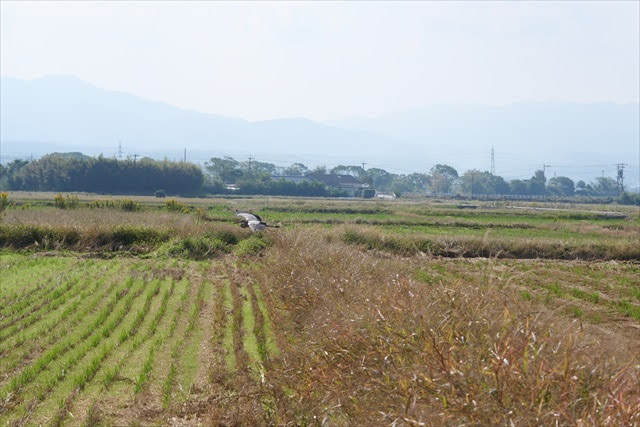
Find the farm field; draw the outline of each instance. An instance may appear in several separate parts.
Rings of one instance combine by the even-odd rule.
[[[473,210],[453,200],[393,202],[272,198],[169,199],[79,195],[76,206],[64,209],[53,207],[53,194],[10,194],[11,205],[2,213],[0,231],[0,425],[134,425],[285,424],[372,425],[515,424],[640,425],[640,220],[637,208],[536,204],[478,203]],[[235,224],[234,209],[252,210],[282,228],[254,234]]]

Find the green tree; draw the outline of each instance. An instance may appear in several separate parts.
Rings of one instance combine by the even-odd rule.
[[[384,190],[390,190],[394,179],[394,175],[381,168],[369,168],[363,176],[362,181],[369,183],[373,187],[377,189]]]
[[[458,172],[453,167],[442,164],[437,164],[430,169],[430,181],[431,191],[435,193],[449,193],[454,182],[458,177]]]
[[[575,188],[573,180],[567,177],[562,176],[550,178],[547,187],[547,192],[552,195],[563,196],[573,196],[575,192]]]
[[[242,177],[243,173],[240,167],[240,163],[231,157],[226,156],[222,158],[211,158],[209,162],[205,163],[205,169],[215,178],[219,179],[225,183],[235,183],[237,179]]]
[[[502,177],[490,173],[486,171],[481,171],[474,169],[465,172],[460,178],[463,190],[466,194],[509,194],[509,186]]]
[[[330,174],[346,175],[350,175],[355,177],[359,179],[365,174],[365,170],[361,166],[357,166],[349,165],[347,166],[343,165],[339,165],[331,169]]]
[[[515,179],[510,181],[509,186],[509,190],[510,194],[519,195],[524,195],[528,194],[528,186],[526,181],[518,179]]]
[[[302,176],[306,174],[308,170],[308,169],[304,164],[300,163],[294,163],[288,167],[283,170],[283,174],[289,176]]]
[[[527,194],[534,195],[544,195],[545,193],[546,178],[543,170],[537,170],[534,174],[534,176],[529,180],[527,182],[528,191]]]
[[[595,182],[592,186],[592,191],[593,195],[602,196],[613,196],[617,195],[618,191],[616,182],[613,178],[607,177],[597,177]]]

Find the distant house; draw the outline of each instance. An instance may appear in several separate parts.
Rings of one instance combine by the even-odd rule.
[[[312,181],[308,179],[305,176],[301,175],[273,175],[270,177],[274,180],[283,180],[293,182],[297,184],[298,183],[304,182],[308,182]]]
[[[380,199],[385,199],[389,200],[396,199],[396,194],[392,192],[391,193],[387,193],[377,192],[376,191],[375,198]]]
[[[320,182],[326,185],[326,186],[341,190],[347,194],[347,196],[352,197],[361,196],[364,189],[369,188],[369,184],[363,183],[356,178],[350,175],[312,173],[305,176],[308,180]]]

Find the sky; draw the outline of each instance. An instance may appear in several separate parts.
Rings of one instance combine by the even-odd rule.
[[[640,101],[640,1],[575,2],[233,2],[142,2],[31,2],[0,1],[0,75],[30,79],[52,74],[71,74],[102,88],[121,91],[196,111],[255,120],[300,116],[323,122],[361,116],[371,117],[438,104],[464,104],[499,105],[529,101],[552,101],[586,103],[603,102],[627,103]]]

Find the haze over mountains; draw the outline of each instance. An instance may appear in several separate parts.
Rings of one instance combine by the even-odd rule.
[[[637,186],[640,139],[640,110],[638,104],[519,103],[502,106],[458,105],[440,105],[373,118],[354,118],[325,123],[299,118],[253,121],[191,111],[124,93],[104,90],[71,76],[48,76],[33,81],[2,77],[0,96],[0,136],[3,162],[17,157],[36,156],[55,151],[81,151],[88,154],[116,155],[120,141],[126,153],[159,157],[180,158],[185,147],[188,159],[200,163],[213,156],[231,155],[241,160],[252,154],[257,160],[286,164],[299,161],[311,166],[367,162],[367,167],[381,167],[394,172],[427,171],[434,163],[448,163],[461,171],[470,168],[489,170],[491,146],[495,148],[496,172],[507,178],[527,178],[543,164],[551,164],[550,173],[589,180],[605,171],[606,176],[614,176],[616,163],[630,164],[625,173],[628,185]]]

